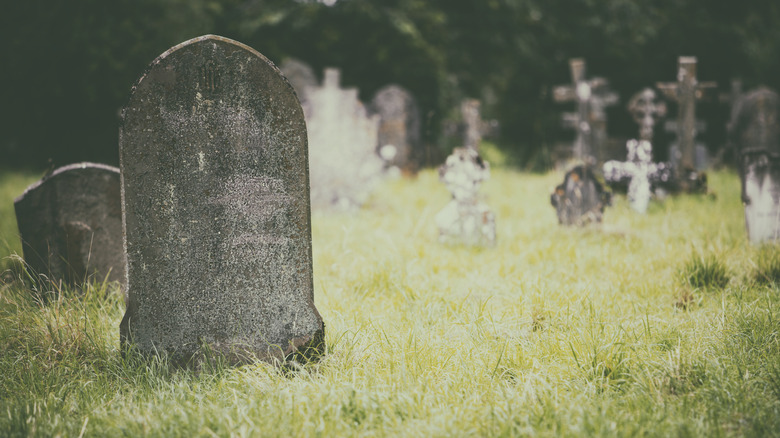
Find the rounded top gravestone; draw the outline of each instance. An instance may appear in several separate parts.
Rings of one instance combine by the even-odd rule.
[[[179,362],[199,361],[205,349],[220,353],[232,362],[246,362],[257,358],[270,361],[301,355],[307,357],[318,354],[323,348],[324,327],[313,301],[310,209],[306,128],[302,110],[291,86],[271,62],[251,47],[219,36],[207,35],[179,44],[155,59],[135,86],[123,114],[119,140],[122,177],[123,219],[128,266],[128,303],[120,329],[123,344],[133,343],[141,352],[166,352]]]
[[[53,282],[62,280],[69,284],[78,285],[91,280],[105,280],[123,282],[125,278],[125,261],[122,242],[120,190],[120,174],[117,168],[100,164],[84,162],[61,167],[30,186],[15,201],[15,208],[25,261],[34,273],[43,275]]]

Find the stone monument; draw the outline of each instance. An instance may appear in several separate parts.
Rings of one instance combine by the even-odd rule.
[[[667,109],[665,103],[657,100],[656,92],[650,88],[646,88],[633,96],[630,100],[627,107],[634,120],[639,126],[639,136],[640,140],[645,140],[652,143],[655,125],[662,118],[666,115]]]
[[[380,156],[386,160],[387,166],[393,166],[406,172],[413,173],[419,168],[421,160],[421,133],[419,109],[412,95],[405,89],[397,85],[389,85],[377,91],[371,102],[370,109],[373,114],[379,115],[378,141],[377,150]]]
[[[678,59],[678,83],[658,83],[657,86],[667,98],[676,102],[678,107],[677,121],[673,123],[667,123],[667,128],[676,131],[677,139],[675,146],[670,149],[670,158],[675,168],[675,178],[681,181],[689,178],[692,172],[706,167],[706,147],[696,144],[696,136],[698,131],[702,131],[705,127],[703,123],[697,122],[695,113],[696,101],[702,99],[707,91],[717,86],[716,82],[699,82],[697,78],[697,58],[683,56]]]
[[[346,210],[356,209],[364,203],[373,188],[383,177],[384,162],[376,153],[378,139],[379,115],[369,116],[365,107],[358,99],[358,90],[354,88],[340,89],[340,70],[331,68],[325,70],[323,86],[309,90],[303,106],[308,128],[310,149],[311,198],[313,207]]]
[[[652,146],[649,141],[632,139],[627,142],[627,162],[622,162],[611,160],[606,162],[603,166],[603,172],[606,180],[618,182],[625,178],[629,179],[627,194],[631,208],[640,213],[645,213],[647,209],[651,195],[651,175],[658,174],[658,166],[652,162]]]
[[[91,280],[101,281],[105,279],[125,283],[125,259],[122,243],[122,231],[119,169],[101,164],[79,163],[62,167],[27,188],[25,192],[15,200],[15,210],[26,264],[36,273],[56,282],[63,281],[68,284],[78,285]]]
[[[565,174],[563,183],[557,186],[551,196],[551,204],[555,207],[560,224],[582,226],[592,223],[601,223],[606,205],[611,203],[611,194],[597,177],[590,167],[586,165],[577,165]]]
[[[489,178],[489,164],[481,158],[475,149],[468,147],[455,148],[444,164],[439,169],[440,178],[452,195],[452,200],[436,215],[435,220],[439,228],[439,241],[443,243],[482,246],[494,246],[496,237],[495,216],[486,204],[479,199],[479,189],[482,182]]]
[[[572,84],[554,87],[553,92],[553,97],[556,102],[577,102],[577,111],[573,113],[567,113],[563,115],[564,126],[575,129],[576,137],[573,147],[573,158],[578,161],[590,163],[595,162],[603,162],[606,154],[607,134],[607,124],[606,107],[617,103],[619,98],[617,94],[610,91],[608,81],[603,78],[594,78],[586,81],[585,64],[584,59],[570,59],[570,65]]]
[[[166,353],[175,363],[196,366],[210,354],[218,354],[235,364],[260,359],[270,362],[313,357],[324,351],[324,325],[314,304],[306,126],[303,113],[292,87],[269,60],[245,44],[208,34],[176,45],[155,59],[135,85],[122,115],[119,136],[125,242],[128,266],[128,306],[120,327],[120,340],[125,347],[132,343],[143,353]]]
[[[762,87],[745,95],[738,101],[729,126],[729,135],[732,143],[737,146],[740,158],[739,167],[742,185],[742,198],[745,208],[746,225],[750,241],[754,243],[780,240],[780,129],[778,117],[778,94],[772,90]]]
[[[298,97],[299,101],[303,102],[307,100],[307,94],[309,90],[319,85],[315,72],[309,65],[295,58],[287,58],[281,63],[279,67],[282,73],[295,90]]]

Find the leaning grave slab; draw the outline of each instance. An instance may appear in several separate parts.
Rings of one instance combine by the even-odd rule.
[[[144,353],[166,352],[179,364],[198,363],[205,349],[219,353],[235,364],[259,359],[269,361],[316,356],[324,349],[324,326],[313,300],[312,257],[306,127],[302,110],[291,86],[269,60],[245,44],[209,34],[177,45],[157,58],[135,85],[123,114],[119,135],[124,227],[128,266],[128,308],[119,328],[123,347],[133,344]]]
[[[732,143],[737,145],[740,156],[740,171],[747,232],[751,242],[756,243],[780,240],[780,122],[778,116],[780,101],[776,92],[766,87],[761,87],[748,93],[738,100],[729,128]]]
[[[84,162],[61,167],[30,186],[14,202],[25,262],[35,274],[42,275],[52,281],[76,285],[92,280],[125,282],[125,259],[122,243],[121,207],[119,169],[106,165]]]

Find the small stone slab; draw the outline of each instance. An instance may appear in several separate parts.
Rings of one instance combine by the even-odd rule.
[[[377,91],[372,100],[370,108],[373,113],[379,115],[380,119],[378,131],[378,153],[391,165],[408,172],[416,172],[421,164],[421,151],[420,116],[418,107],[412,95],[405,89],[397,85],[389,85]]]
[[[780,240],[780,138],[779,101],[777,93],[767,88],[763,87],[746,94],[738,100],[729,128],[731,140],[738,148],[740,155],[740,170],[742,186],[742,197],[745,208],[746,227],[750,241],[754,243]]]
[[[62,167],[27,188],[25,192],[15,200],[15,209],[25,261],[34,273],[43,275],[55,282],[63,281],[68,284],[77,285],[93,280],[101,281],[105,279],[125,283],[125,259],[122,244],[120,185],[119,169],[101,164],[79,163]]]
[[[199,363],[206,350],[219,353],[235,364],[259,359],[273,362],[294,357],[313,357],[324,350],[324,325],[314,305],[306,127],[301,107],[291,86],[271,62],[249,46],[219,36],[207,35],[178,44],[156,59],[135,86],[123,114],[119,142],[128,269],[128,303],[120,329],[122,345],[134,344],[142,353],[168,353],[177,363]]]
[[[601,223],[606,205],[610,204],[611,194],[597,177],[589,166],[581,165],[573,168],[566,173],[563,183],[557,186],[551,197],[551,203],[556,209],[560,225],[573,225],[582,226],[592,223]]]

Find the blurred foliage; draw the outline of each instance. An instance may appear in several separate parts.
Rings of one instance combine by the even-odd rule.
[[[560,113],[569,107],[551,102],[550,87],[569,82],[568,58],[581,57],[588,61],[588,76],[605,76],[621,96],[621,103],[610,109],[610,136],[621,138],[636,136],[636,128],[624,108],[632,94],[659,81],[674,81],[678,55],[698,56],[700,80],[717,80],[722,92],[728,91],[731,79],[742,78],[746,90],[760,84],[780,87],[780,57],[780,4],[774,0],[745,0],[738,2],[703,0],[464,0],[338,0],[330,6],[322,2],[298,0],[73,0],[68,1],[30,0],[6,5],[0,19],[4,42],[0,47],[0,103],[0,166],[24,164],[42,168],[50,158],[57,166],[84,159],[116,164],[118,113],[132,86],[152,60],[169,47],[207,32],[233,38],[252,46],[277,64],[291,56],[311,64],[319,75],[327,65],[341,68],[343,85],[358,87],[365,102],[385,84],[397,83],[411,90],[422,107],[425,140],[438,145],[442,122],[463,97],[481,98],[485,117],[501,121],[501,137],[495,141],[519,163],[541,162],[555,142],[569,135],[561,128]],[[711,148],[722,146],[728,107],[715,101],[702,105],[702,116],[710,122],[705,137]]]

